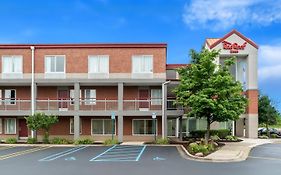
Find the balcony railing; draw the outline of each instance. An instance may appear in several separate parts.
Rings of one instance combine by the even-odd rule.
[[[118,100],[110,100],[106,99],[102,100],[92,99],[80,99],[80,110],[91,111],[96,111],[94,110],[101,111],[107,111],[118,110]]]
[[[106,100],[88,99],[80,99],[80,103],[79,106],[80,110],[91,111],[97,110],[101,111],[116,110],[118,109],[118,101],[116,100],[110,100],[104,99]],[[42,100],[36,100],[36,109],[39,110],[46,110],[69,111],[74,110],[74,100],[72,99],[59,99],[61,100],[53,99],[47,99]]]
[[[161,110],[162,108],[162,100],[160,99],[141,100],[140,100],[134,99],[136,100],[123,100],[123,110],[129,111],[127,110],[139,111],[156,110]]]
[[[36,110],[49,111],[74,111],[74,99],[36,99]],[[118,100],[112,100],[106,99],[102,100],[98,99],[79,99],[79,110],[84,111],[111,111],[118,110]],[[123,100],[123,111],[139,111],[158,110],[162,110],[162,99],[157,99],[141,100],[135,99],[133,100]],[[25,110],[31,110],[31,100],[21,99],[0,99],[0,110],[16,110],[20,111]],[[176,110],[183,108],[178,105],[174,104],[175,99],[167,99],[167,110]]]
[[[2,98],[4,99],[0,99],[0,110],[16,110],[20,111],[25,110],[30,110],[31,108],[31,100],[23,99],[6,98]]]
[[[176,100],[172,98],[168,98],[167,103],[167,110],[182,110],[183,108],[183,107],[177,104],[175,104],[175,102]]]

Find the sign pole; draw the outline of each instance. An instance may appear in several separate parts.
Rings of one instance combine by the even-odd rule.
[[[115,120],[115,115],[113,111],[111,115],[112,123],[112,141],[114,139],[114,135],[115,125],[114,126]]]

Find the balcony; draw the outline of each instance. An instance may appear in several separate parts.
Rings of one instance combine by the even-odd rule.
[[[157,110],[161,110],[162,108],[162,100],[160,99],[141,100],[134,99],[136,100],[123,100],[123,110],[126,111],[144,111]]]
[[[45,112],[49,114],[68,116],[77,115],[83,115],[87,116],[92,115],[96,116],[111,115],[112,111],[118,112],[118,100],[106,99],[79,99],[79,111],[75,111],[74,99],[67,98],[69,99],[36,99],[36,104],[35,110]],[[155,99],[143,100],[135,99],[133,100],[123,100],[123,114],[128,116],[151,115],[151,112],[156,112],[157,114],[161,114],[162,106],[162,99]],[[0,115],[13,116],[13,115],[22,116],[31,115],[31,99],[0,99]],[[168,115],[177,115],[183,111],[181,107],[174,104],[175,99],[168,99],[167,102],[167,107]]]
[[[4,110],[5,111],[9,110],[20,111],[27,110],[31,110],[31,100],[25,99],[19,99],[3,98],[5,99],[0,99],[0,110]]]

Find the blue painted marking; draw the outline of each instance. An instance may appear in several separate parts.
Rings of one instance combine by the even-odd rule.
[[[97,156],[91,159],[90,161],[101,161],[99,162],[105,161],[109,162],[110,161],[138,161],[143,153],[145,149],[146,146],[121,146],[117,145],[110,148],[104,152]]]
[[[144,151],[146,147],[146,145],[145,145],[140,153],[136,159],[136,161],[140,161],[139,160]]]
[[[158,157],[154,157],[153,160],[161,160],[159,161],[163,160],[167,160],[164,158]]]
[[[83,147],[78,147],[74,148],[61,152],[54,154],[39,160],[40,161],[51,161],[67,155],[71,154],[86,148],[88,146],[81,146]]]
[[[91,161],[93,161],[105,154],[117,146],[118,145],[115,145],[113,146],[102,153],[95,157],[90,160]]]

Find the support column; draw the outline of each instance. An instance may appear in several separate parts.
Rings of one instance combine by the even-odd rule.
[[[247,114],[245,122],[245,126],[246,128],[245,133],[245,137],[248,138],[257,138],[258,136],[258,114]]]
[[[244,137],[244,118],[239,118],[236,122],[236,136],[240,137]]]
[[[118,140],[119,142],[123,142],[123,98],[124,84],[122,83],[118,83]]]
[[[36,111],[36,106],[37,90],[37,84],[35,83],[34,82],[31,86],[31,110],[32,108],[31,112],[33,116],[34,115]],[[31,136],[32,138],[36,138],[37,133],[36,130],[31,130]]]
[[[182,128],[183,125],[182,120],[182,116],[180,116],[179,119],[179,138],[182,142],[183,138],[182,130],[183,126]]]
[[[167,115],[166,111],[167,105],[167,88],[165,83],[163,83],[162,86],[162,137],[163,139],[167,137]]]
[[[79,111],[80,103],[80,85],[79,83],[75,83],[74,86],[74,109],[77,113]],[[74,118],[74,140],[79,139],[80,135],[80,117],[79,115],[75,115]]]

